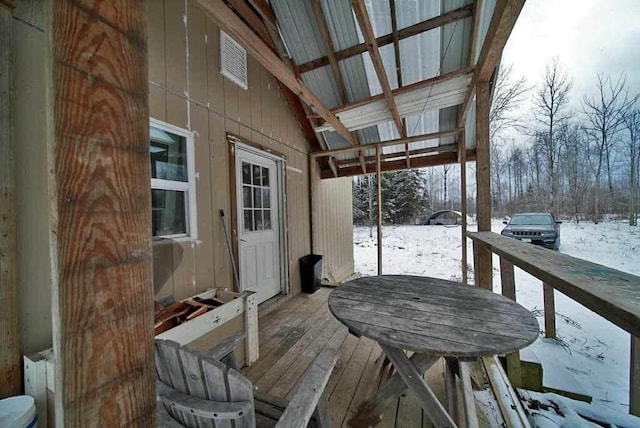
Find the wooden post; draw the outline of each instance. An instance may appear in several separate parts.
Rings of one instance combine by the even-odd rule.
[[[462,261],[462,283],[466,285],[468,282],[468,266],[467,231],[467,201],[466,184],[467,186],[466,177],[466,135],[464,131],[460,135],[459,139],[460,139],[458,150],[459,150],[460,168],[460,181],[461,207],[462,221],[461,225]]]
[[[500,260],[500,266],[502,290],[502,295],[516,302],[515,277],[513,264],[507,260],[501,257]],[[518,351],[506,355],[507,369],[508,376],[514,388],[518,388],[522,386],[522,380],[521,363],[519,353]]]
[[[630,370],[630,401],[629,412],[634,415],[640,416],[640,339],[636,336],[632,334],[631,337]]]
[[[543,286],[544,313],[545,325],[545,337],[550,338],[556,338],[555,311],[554,290],[551,286],[544,283]]]
[[[377,245],[378,267],[378,275],[382,275],[382,201],[381,182],[380,159],[380,153],[381,149],[378,147],[376,147],[376,178],[377,200]]]
[[[16,256],[16,213],[13,134],[12,111],[13,106],[12,47],[12,14],[10,10],[0,5],[0,65],[0,344],[0,399],[19,394],[21,390],[20,352],[16,274],[17,263]]]
[[[44,1],[47,20],[47,65],[49,182],[51,194],[52,298],[53,339],[55,360],[55,426],[155,426],[155,386],[151,236],[147,34],[145,1],[122,0],[107,7],[101,2],[79,2],[68,0]]]
[[[491,212],[490,157],[489,134],[490,86],[488,81],[476,83],[476,151],[477,155],[476,170],[476,183],[477,187],[476,206],[478,231],[491,231]],[[478,255],[473,257],[475,264],[474,268],[476,285],[492,291],[492,252],[484,246],[473,246]]]

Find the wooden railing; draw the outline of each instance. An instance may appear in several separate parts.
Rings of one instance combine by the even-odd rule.
[[[557,290],[630,333],[631,337],[630,392],[629,412],[640,417],[640,277],[529,244],[491,232],[475,232],[466,234],[474,243],[474,256],[479,249],[488,249],[500,256],[500,269],[503,295],[515,300],[515,288],[514,265],[543,281],[545,330],[545,337],[555,337],[555,314],[553,290]],[[507,356],[507,366],[513,366],[517,377],[511,381],[517,386],[518,382],[517,375],[519,364],[518,354]]]

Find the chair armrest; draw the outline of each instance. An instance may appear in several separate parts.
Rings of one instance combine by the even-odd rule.
[[[275,427],[278,428],[295,428],[307,426],[315,410],[327,384],[337,360],[337,350],[333,348],[327,348],[316,358],[302,379],[298,390]]]
[[[158,395],[163,403],[172,408],[201,417],[211,419],[237,419],[254,410],[250,401],[227,402],[219,402],[202,399],[185,394],[177,391],[165,384],[156,378],[156,390]]]

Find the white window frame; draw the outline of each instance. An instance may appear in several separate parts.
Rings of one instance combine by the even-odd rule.
[[[185,192],[186,203],[185,206],[187,212],[185,213],[186,225],[186,233],[182,234],[152,236],[153,240],[170,239],[177,241],[192,241],[197,240],[197,216],[196,193],[195,154],[195,142],[194,133],[187,130],[150,117],[150,126],[160,129],[168,133],[176,135],[185,138],[187,154],[187,182],[151,178],[151,189],[181,191]]]

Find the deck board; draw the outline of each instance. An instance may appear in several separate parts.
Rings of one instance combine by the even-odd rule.
[[[384,356],[379,346],[371,339],[354,337],[329,312],[327,301],[332,288],[322,288],[312,295],[305,294],[294,297],[275,310],[260,318],[259,323],[260,357],[252,366],[244,369],[243,373],[262,391],[277,397],[290,399],[294,395],[305,372],[315,357],[326,347],[338,348],[338,360],[326,388],[328,394],[332,427],[347,427],[359,404],[371,397],[390,375],[391,369],[389,364],[383,366]],[[384,414],[380,427],[391,428],[398,426],[423,426],[424,414],[410,391],[394,402]],[[426,373],[425,378],[439,398],[444,396],[443,364],[438,363]]]

